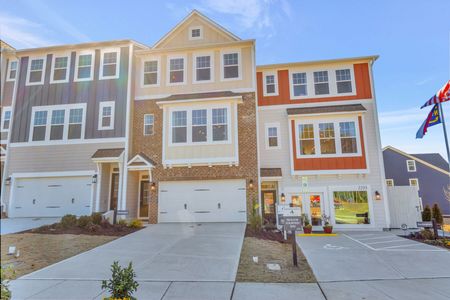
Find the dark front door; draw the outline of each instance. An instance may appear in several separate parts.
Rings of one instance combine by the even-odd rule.
[[[262,210],[263,214],[264,224],[275,224],[276,222],[276,218],[275,214],[276,206],[275,208],[276,202],[276,191],[262,191]]]
[[[140,191],[139,208],[139,218],[147,218],[149,217],[148,213],[149,201],[150,194],[149,196],[149,181],[141,181]]]
[[[117,209],[118,197],[119,191],[119,174],[117,173],[113,173],[111,179],[111,184],[110,203],[110,209],[113,210]]]

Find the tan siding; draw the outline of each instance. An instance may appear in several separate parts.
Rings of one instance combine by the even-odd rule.
[[[138,194],[140,186],[139,176],[139,172],[135,171],[131,171],[128,173],[127,192],[127,204],[126,209],[129,211],[128,218],[137,218],[138,206]]]
[[[115,167],[115,164],[111,164],[107,163],[109,164],[101,164],[101,179],[100,204],[99,209],[102,213],[102,211],[107,211],[110,197],[110,191],[111,169]]]

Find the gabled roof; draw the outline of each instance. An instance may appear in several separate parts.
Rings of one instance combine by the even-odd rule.
[[[156,162],[155,162],[142,152],[137,154],[131,159],[130,159],[127,165],[130,167],[134,167],[138,168],[145,167],[154,167],[156,164]]]
[[[426,166],[438,171],[447,175],[450,175],[450,173],[448,169],[448,164],[438,153],[420,154],[409,154],[391,146],[387,146],[383,148],[383,152],[386,150],[391,150],[412,160],[414,160]],[[436,155],[437,155],[445,162],[445,166],[440,159],[438,165],[435,165],[434,162],[438,162],[437,158],[436,160]]]
[[[155,43],[152,48],[157,48],[164,42],[170,38],[175,31],[186,23],[191,19],[196,16],[200,17],[201,19],[215,28],[222,33],[230,38],[231,40],[240,41],[241,39],[220,25],[214,21],[204,15],[198,11],[194,9],[191,13],[182,20],[171,30]]]

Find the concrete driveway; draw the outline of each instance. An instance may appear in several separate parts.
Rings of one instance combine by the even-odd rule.
[[[203,224],[163,224],[151,225],[144,229],[53,265],[22,277],[11,284],[14,299],[68,299],[72,297],[79,299],[92,299],[96,297],[101,297],[100,280],[110,278],[110,266],[116,259],[122,266],[132,262],[141,286],[137,295],[149,299],[161,299],[163,295],[168,296],[164,299],[175,299],[179,296],[183,299],[194,292],[193,299],[200,297],[202,292],[215,292],[219,295],[230,295],[234,285],[245,228],[245,224],[237,223],[207,223]]]
[[[52,224],[58,222],[60,218],[49,217],[47,218],[8,218],[0,220],[0,227],[1,235],[15,233],[35,228],[45,225]]]
[[[297,237],[297,242],[305,255],[327,299],[449,299],[450,291],[450,251],[440,248],[405,239],[388,232],[344,232],[335,237]]]

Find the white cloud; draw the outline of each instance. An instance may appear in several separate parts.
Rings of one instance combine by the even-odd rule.
[[[380,126],[391,126],[404,124],[417,123],[419,127],[421,123],[426,118],[427,114],[427,110],[420,110],[419,108],[413,107],[414,108],[409,108],[401,110],[385,112],[381,112],[379,115]]]

